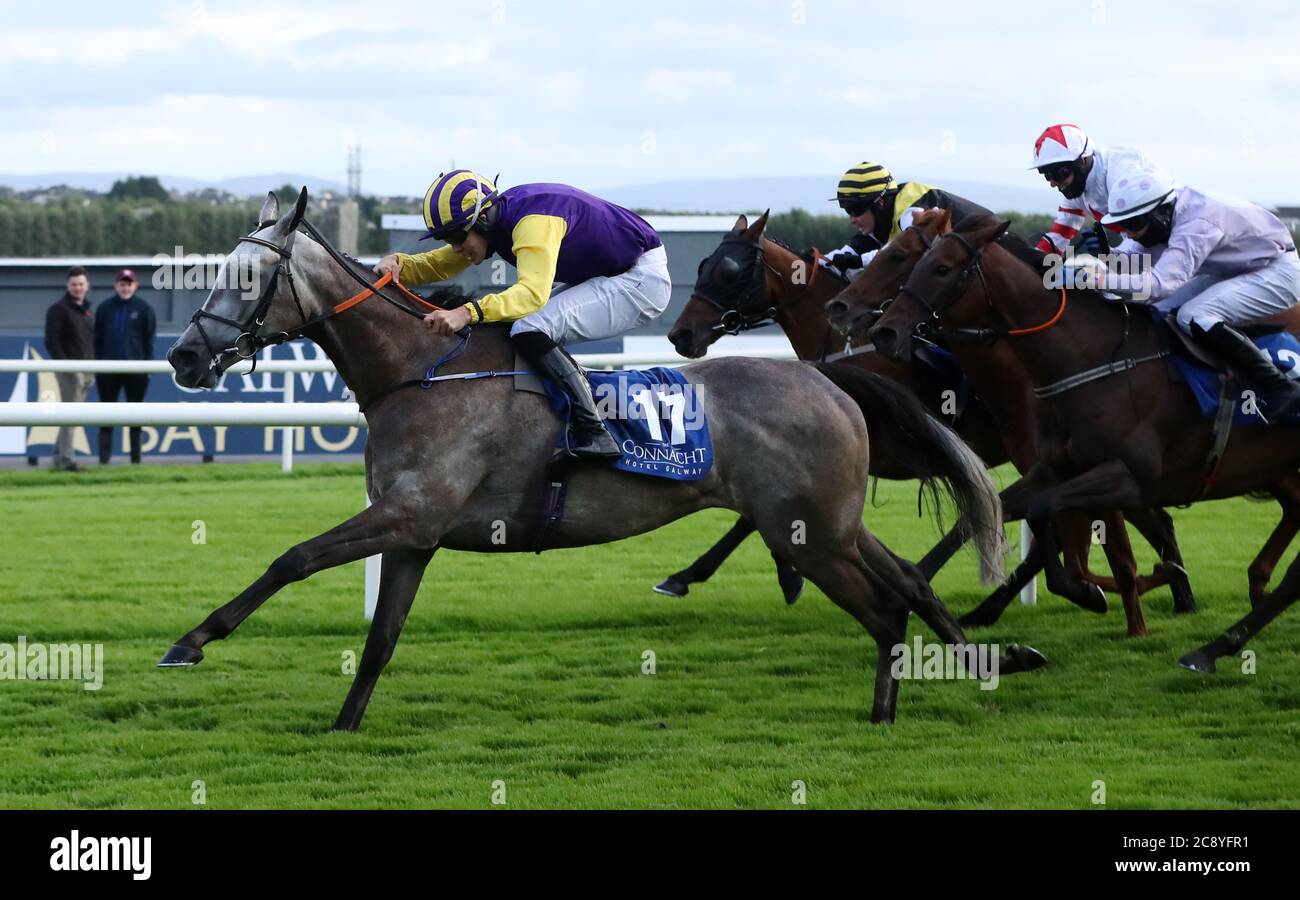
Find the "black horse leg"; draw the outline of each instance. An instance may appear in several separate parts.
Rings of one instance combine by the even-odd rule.
[[[287,584],[302,580],[319,571],[399,548],[403,539],[403,526],[407,523],[408,511],[399,500],[386,497],[355,516],[325,533],[295,546],[275,560],[264,574],[233,599],[213,612],[197,627],[181,638],[159,661],[158,667],[192,666],[203,659],[202,647],[211,641],[225,638],[271,596]]]
[[[741,517],[731,529],[712,547],[686,568],[669,576],[653,588],[656,592],[681,597],[688,595],[690,585],[708,580],[737,547],[755,530],[755,526],[745,517]],[[773,558],[777,567],[778,579],[787,603],[792,604],[797,600],[803,589],[804,579],[794,568],[773,553]]]
[[[1177,541],[1171,516],[1161,507],[1140,507],[1124,511],[1125,518],[1132,523],[1159,555],[1163,572],[1168,580],[1173,599],[1174,613],[1190,613],[1198,610]]]
[[[955,526],[916,564],[928,581],[937,573],[966,542]],[[1009,523],[1023,518],[1029,502],[1033,495],[1034,487],[1027,475],[1006,488],[998,495],[1003,509],[1003,521]]]
[[[379,676],[390,659],[429,561],[437,548],[431,549],[396,550],[383,553],[379,591],[375,614],[353,683],[334,726],[334,730],[354,731],[358,728]]]
[[[1179,659],[1179,665],[1189,670],[1207,673],[1215,672],[1217,659],[1240,651],[1247,642],[1300,597],[1300,555],[1291,564],[1282,580],[1274,591],[1260,600],[1249,613],[1227,630],[1224,634]]]
[[[959,617],[959,622],[964,626],[975,627],[993,625],[1024,587],[1045,567],[1039,548],[1039,543],[1035,541],[1025,558],[1007,579],[975,608]]]

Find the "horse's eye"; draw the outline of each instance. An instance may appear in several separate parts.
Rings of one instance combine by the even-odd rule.
[[[946,265],[941,265],[936,266],[936,273],[941,276],[946,276],[952,271],[950,267]]]
[[[726,282],[731,282],[736,280],[740,273],[740,265],[733,259],[727,258],[722,260],[718,267],[718,274],[720,279]]]
[[[893,263],[903,263],[906,259],[906,254],[899,252],[895,252],[890,255],[890,261]]]

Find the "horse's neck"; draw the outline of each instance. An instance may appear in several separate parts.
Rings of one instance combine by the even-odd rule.
[[[1124,356],[1148,352],[1158,344],[1153,324],[1141,316],[1129,318],[1124,309],[1091,293],[1069,292],[1064,312],[1056,323],[1034,334],[1010,337],[1009,344],[1035,383],[1040,386]],[[984,267],[990,302],[1003,325],[1012,330],[1042,326],[1055,316],[1061,304],[1061,291],[1044,289],[1041,274],[995,246],[986,251]]]
[[[435,359],[453,348],[458,338],[437,338],[416,318],[400,311],[378,296],[371,296],[358,304],[314,327],[309,335],[325,351],[362,407],[398,383],[419,377]],[[312,280],[311,285],[315,303],[322,312],[361,290],[361,286],[332,263],[328,266],[318,263],[314,271],[327,273]],[[411,302],[398,300],[409,307]]]
[[[768,271],[766,275],[777,312],[775,321],[782,328],[799,358],[805,360],[816,360],[831,349],[833,335],[824,306],[837,292],[827,273],[816,274],[814,267],[818,265],[815,261],[810,263],[805,284],[793,284],[792,269],[796,257],[768,242],[764,249],[764,259],[776,272]]]

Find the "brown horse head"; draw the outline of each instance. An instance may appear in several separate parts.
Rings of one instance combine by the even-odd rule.
[[[951,230],[951,211],[934,207],[915,215],[910,226],[876,253],[861,273],[825,306],[830,323],[842,331],[851,333],[874,321],[898,291],[918,261],[938,236]]]
[[[763,233],[767,228],[768,212],[750,222],[747,216],[738,216],[735,224],[711,254],[699,261],[699,271],[690,297],[667,336],[679,353],[689,359],[700,359],[712,343],[725,334],[740,331],[749,307],[766,307],[762,273]]]
[[[804,294],[814,279],[813,263],[803,259],[796,253],[763,236],[770,212],[765,212],[752,223],[742,214],[711,255],[701,261],[692,295],[668,335],[679,354],[691,359],[702,357],[710,345],[725,334],[733,334],[773,322],[790,301]]]
[[[869,334],[877,351],[898,361],[910,359],[914,344],[913,337],[920,331],[937,328],[941,320],[946,324],[962,327],[983,322],[988,312],[987,298],[981,290],[967,290],[978,282],[972,282],[984,248],[997,240],[1006,232],[1011,223],[987,216],[976,216],[963,222],[962,229],[941,234],[913,267],[905,282]]]

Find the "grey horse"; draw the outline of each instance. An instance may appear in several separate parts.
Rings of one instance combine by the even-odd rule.
[[[358,283],[371,284],[377,276],[335,251],[304,218],[306,188],[283,216],[274,193],[268,196],[255,231],[238,242],[225,265],[251,270],[260,293],[217,286],[167,355],[180,385],[212,388],[227,366],[267,345],[302,333],[322,346],[363,409],[370,430],[365,453],[366,485],[372,505],[335,527],[286,551],[264,574],[178,641],[158,663],[165,667],[197,664],[207,643],[224,638],[277,590],[326,569],[382,553],[382,573],[377,606],[358,670],[334,728],[357,730],[380,673],[391,657],[425,570],[438,547],[480,552],[530,552],[537,538],[550,458],[561,424],[543,397],[514,389],[510,378],[439,381],[425,391],[416,386],[432,360],[450,355],[459,338],[435,336],[410,317],[410,291],[386,284],[363,301],[355,301]],[[891,670],[891,650],[904,640],[908,613],[914,610],[948,645],[967,645],[961,629],[913,564],[898,557],[867,531],[862,522],[868,466],[868,416],[879,439],[894,441],[930,466],[936,482],[947,489],[979,551],[984,578],[997,578],[1003,550],[1000,505],[979,459],[905,391],[870,374],[794,362],[724,358],[683,368],[706,408],[715,451],[713,468],[703,480],[685,483],[634,475],[587,462],[571,468],[565,516],[547,545],[573,547],[610,542],[646,532],[707,507],[726,507],[750,518],[771,550],[795,566],[867,629],[878,648],[872,722],[895,719],[898,682]],[[514,362],[504,328],[476,325],[463,353],[444,369],[445,373],[508,371]],[[1001,673],[1034,669],[1045,662],[1032,648],[1012,647],[998,662]]]

